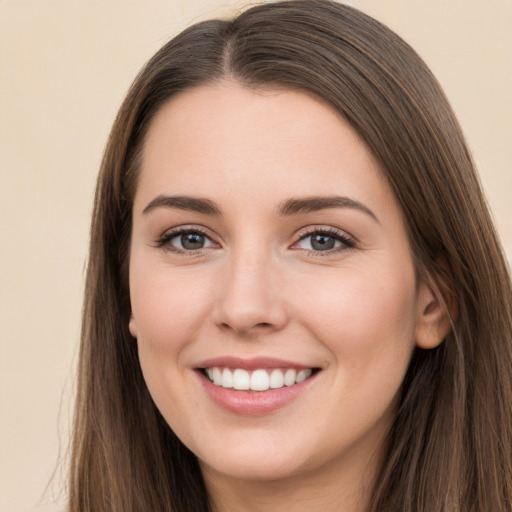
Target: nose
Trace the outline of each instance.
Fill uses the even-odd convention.
[[[282,274],[278,261],[269,254],[263,251],[253,251],[247,250],[231,254],[226,270],[220,278],[222,282],[219,289],[219,297],[214,312],[216,324],[223,330],[232,332],[242,336],[249,337],[265,333],[270,333],[282,329],[288,321],[288,316],[282,283]]]

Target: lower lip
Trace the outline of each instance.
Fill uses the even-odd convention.
[[[285,406],[295,399],[309,387],[318,375],[314,374],[303,382],[288,387],[286,386],[276,389],[270,389],[266,391],[243,391],[225,388],[214,384],[200,372],[197,371],[199,378],[204,388],[208,395],[217,405],[226,410],[241,415],[254,416],[268,414]]]

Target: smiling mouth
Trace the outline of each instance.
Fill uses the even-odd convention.
[[[240,368],[231,368],[214,366],[201,369],[204,376],[215,385],[226,389],[230,389],[248,391],[266,391],[270,389],[279,389],[285,387],[290,387],[305,381],[320,370],[318,368],[298,369],[289,368],[283,369],[279,368],[261,369],[257,369],[252,371]]]

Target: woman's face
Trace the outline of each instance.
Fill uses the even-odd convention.
[[[364,465],[377,455],[393,417],[397,395],[415,343],[419,321],[429,293],[416,279],[410,250],[400,210],[372,154],[350,126],[327,105],[304,93],[278,90],[252,91],[230,82],[201,87],[177,95],[157,113],[147,136],[134,203],[130,261],[131,331],[137,340],[142,370],[153,399],[175,434],[198,456],[203,472],[256,480],[265,480]]]

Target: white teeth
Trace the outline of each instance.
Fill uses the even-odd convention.
[[[252,373],[251,378],[250,389],[256,391],[264,391],[268,389],[270,384],[270,380],[269,376],[265,370],[257,370]]]
[[[303,381],[311,375],[311,369],[306,369],[308,370],[300,370],[297,375],[296,379],[296,383],[299,383]]]
[[[284,386],[284,376],[282,371],[278,369],[274,369],[270,375],[270,388],[275,389],[280,388]]]
[[[213,370],[213,380],[214,384],[220,386],[222,382],[222,379],[220,369],[216,367],[214,367]]]
[[[233,374],[233,388],[239,390],[250,390],[250,378],[249,374],[246,370],[240,369],[236,369]]]
[[[288,369],[285,374],[284,377],[284,384],[287,386],[291,386],[291,385],[295,384],[296,376],[296,371],[293,369]]]
[[[221,386],[225,388],[233,388],[233,375],[231,371],[229,369],[225,368],[222,373],[222,375]]]
[[[206,374],[210,380],[216,385],[228,389],[260,391],[265,391],[269,389],[278,389],[287,386],[291,386],[304,381],[312,375],[312,369],[305,369],[297,370],[290,368],[285,370],[277,368],[273,369],[258,369],[251,372],[243,369],[236,369],[233,371],[228,368],[211,367],[206,369]]]

